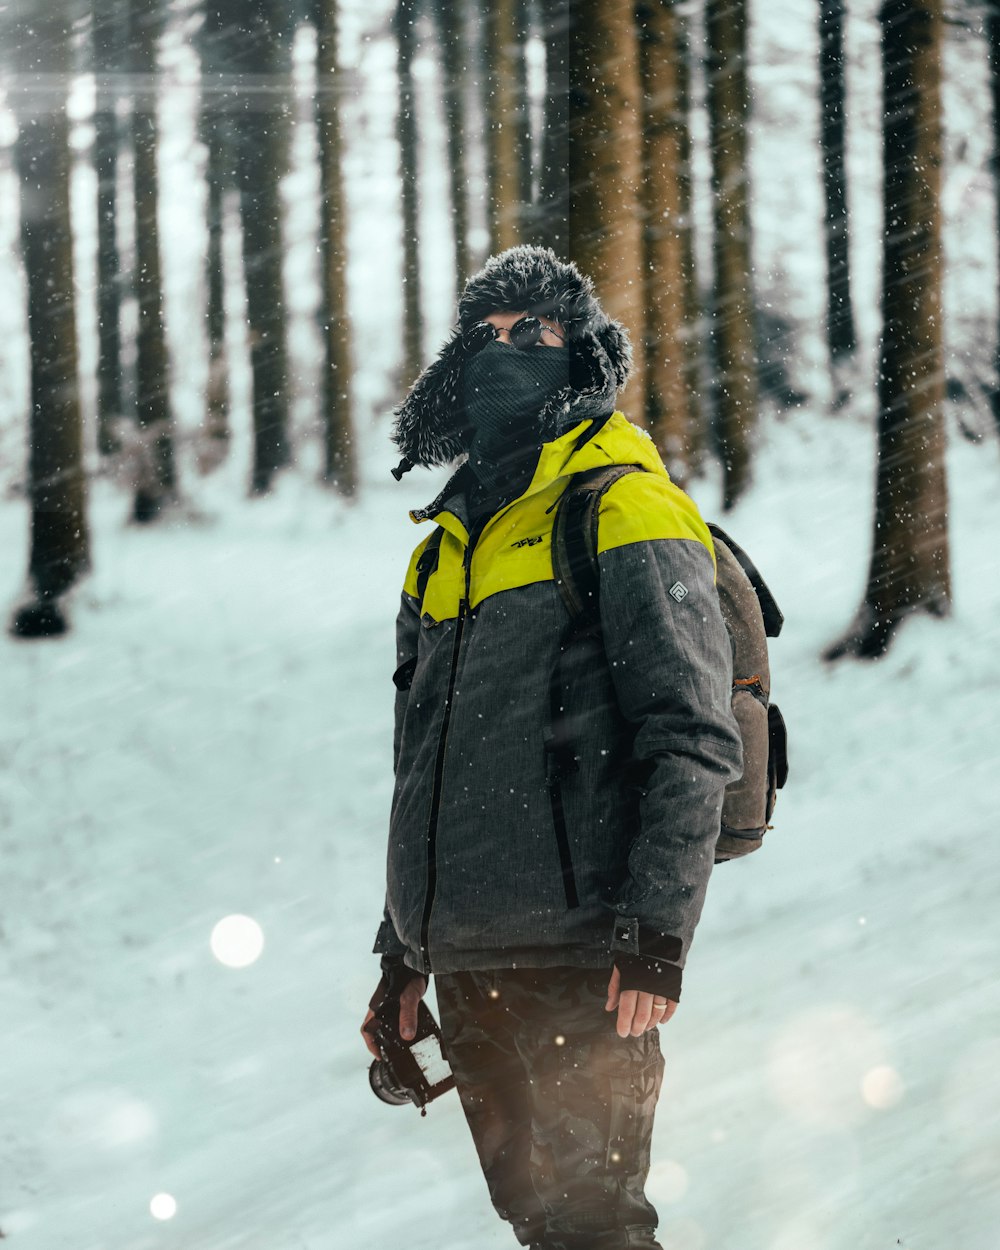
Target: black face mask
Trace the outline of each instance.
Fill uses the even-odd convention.
[[[538,346],[524,351],[493,340],[479,351],[465,364],[463,374],[463,399],[472,434],[469,446],[469,463],[480,482],[487,486],[495,486],[527,457],[529,451],[540,446],[542,441],[537,418],[546,401],[556,392],[569,384],[569,355],[567,349]]]

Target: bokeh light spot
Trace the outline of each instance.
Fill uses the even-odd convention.
[[[211,950],[220,963],[231,968],[247,967],[258,959],[264,946],[264,936],[260,925],[251,917],[240,914],[233,914],[222,919],[213,928],[210,941]]]
[[[901,1100],[903,1093],[903,1083],[898,1073],[889,1065],[877,1065],[866,1073],[861,1084],[862,1097],[867,1105],[879,1110],[885,1110],[895,1105]]]
[[[688,1170],[674,1160],[661,1160],[652,1165],[649,1175],[649,1183],[650,1189],[658,1200],[670,1203],[679,1201],[686,1194],[689,1184]]]
[[[162,1192],[154,1195],[149,1204],[151,1213],[156,1220],[170,1220],[177,1212],[177,1203],[174,1197],[168,1193]]]

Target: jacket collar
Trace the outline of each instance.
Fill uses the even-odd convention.
[[[640,464],[645,470],[667,477],[667,472],[650,436],[627,419],[622,412],[616,410],[595,436],[590,436],[591,420],[583,421],[555,439],[544,443],[531,481],[514,503],[543,491],[560,478],[568,479],[577,473],[614,464]],[[423,508],[412,510],[409,515],[415,523],[434,520],[465,543],[469,540],[464,494],[473,477],[472,471],[464,461],[434,500]]]

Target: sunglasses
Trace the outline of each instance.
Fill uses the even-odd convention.
[[[548,332],[565,344],[565,336],[540,322],[538,318],[529,315],[519,319],[509,330],[510,344],[521,351],[533,348],[539,343],[543,332]],[[479,322],[462,334],[463,344],[468,353],[474,354],[498,337],[498,327],[488,322]]]

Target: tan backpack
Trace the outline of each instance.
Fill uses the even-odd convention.
[[[788,770],[785,724],[778,707],[770,702],[770,674],[767,639],[779,635],[784,619],[765,582],[745,552],[717,525],[709,524],[716,554],[718,595],[733,651],[732,707],[743,739],[744,775],[726,787],[715,863],[719,863],[748,854],[760,847],[774,808],[777,790],[785,784]],[[601,498],[611,485],[629,472],[644,471],[639,465],[618,465],[576,474],[559,501],[553,527],[552,554],[555,579],[570,616],[570,637],[599,629],[599,569],[597,555],[597,525]],[[552,727],[558,738],[561,729]]]

